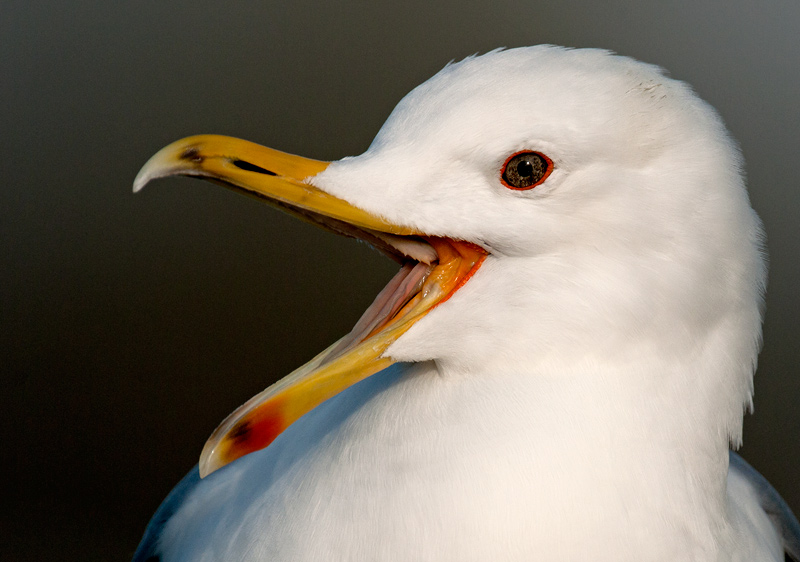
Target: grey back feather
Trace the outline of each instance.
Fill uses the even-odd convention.
[[[147,526],[143,537],[134,555],[132,562],[159,562],[161,558],[159,554],[159,542],[164,526],[181,505],[188,494],[200,481],[198,466],[196,466],[177,484],[161,504]]]
[[[800,524],[786,503],[766,479],[740,456],[734,452],[730,452],[730,459],[729,470],[736,472],[748,481],[756,492],[761,506],[770,518],[782,540],[785,552],[792,561],[800,562]]]

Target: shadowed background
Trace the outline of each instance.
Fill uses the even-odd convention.
[[[196,462],[205,439],[229,411],[346,333],[397,267],[363,245],[331,235],[216,186],[185,179],[162,180],[134,197],[129,188],[138,168],[160,147],[184,135],[209,132],[233,135],[306,156],[329,160],[363,152],[399,98],[453,59],[499,47],[544,43],[602,47],[668,68],[672,76],[687,81],[720,112],[745,153],[752,203],[767,225],[771,263],[765,343],[756,380],[756,415],[747,417],[744,456],[770,479],[796,511],[800,510],[800,408],[800,320],[798,298],[800,236],[797,137],[800,127],[800,4],[793,1],[632,2],[579,0],[456,2],[265,2],[242,5],[220,2],[5,2],[0,9],[0,344],[3,498],[0,514],[0,558],[11,560],[128,560],[149,517],[174,483]]]

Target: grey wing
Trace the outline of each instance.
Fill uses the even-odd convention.
[[[800,562],[800,524],[790,508],[768,481],[739,455],[734,452],[730,452],[730,458],[729,471],[736,473],[748,482],[757,496],[760,505],[767,514],[781,539],[785,553],[790,560]]]
[[[177,484],[160,505],[147,526],[143,537],[134,555],[132,562],[159,562],[158,545],[164,526],[181,505],[186,497],[200,481],[198,466],[196,466]]]

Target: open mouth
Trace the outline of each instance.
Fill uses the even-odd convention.
[[[307,363],[246,402],[221,423],[206,442],[200,460],[200,475],[205,476],[240,457],[266,447],[291,424],[316,406],[347,388],[394,363],[384,353],[389,346],[426,314],[452,296],[478,269],[487,255],[486,251],[472,243],[427,235],[399,225],[392,224],[303,182],[325,169],[329,163],[294,156],[237,139],[213,135],[201,135],[176,141],[155,154],[140,171],[134,183],[134,192],[155,178],[179,175],[203,178],[258,198],[282,210],[333,232],[365,241],[401,264],[400,269],[361,317],[350,333]]]

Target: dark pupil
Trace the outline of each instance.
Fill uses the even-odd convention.
[[[515,156],[507,165],[503,173],[503,179],[508,186],[519,189],[523,189],[537,185],[542,179],[548,171],[548,164],[539,154],[532,152],[527,152]]]
[[[517,173],[521,178],[525,178],[530,177],[533,173],[533,166],[531,162],[527,160],[525,160],[517,164]]]

